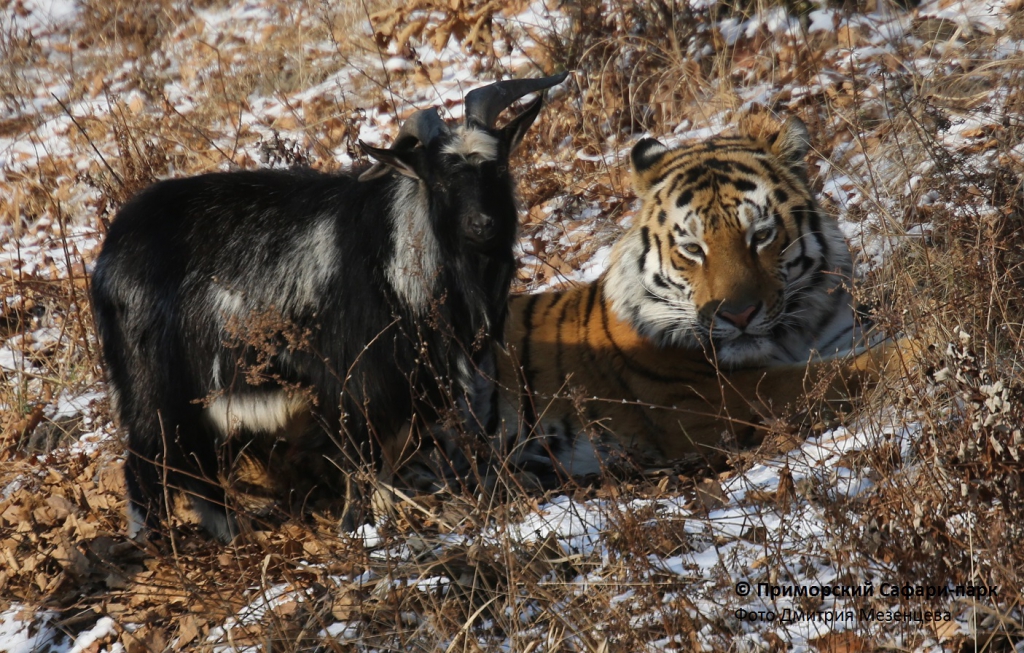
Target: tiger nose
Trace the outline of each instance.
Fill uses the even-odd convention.
[[[739,329],[745,329],[749,324],[752,318],[758,309],[758,305],[751,305],[736,313],[723,309],[719,310],[718,315],[731,323]]]

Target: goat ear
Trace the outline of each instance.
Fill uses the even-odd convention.
[[[514,152],[518,147],[522,141],[526,133],[536,118],[543,104],[543,97],[539,96],[529,104],[522,113],[518,115],[513,119],[501,130],[502,138],[506,145],[509,153]]]
[[[637,194],[641,195],[651,188],[660,173],[660,163],[663,157],[669,150],[663,143],[651,138],[644,138],[633,147],[630,156],[633,169],[633,184]]]
[[[368,181],[382,176],[390,169],[394,169],[402,174],[415,179],[423,179],[423,165],[422,148],[416,148],[388,149],[371,146],[360,140],[359,144],[362,150],[370,157],[376,161],[369,169],[360,174],[359,181]]]

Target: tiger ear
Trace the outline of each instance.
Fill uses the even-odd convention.
[[[633,147],[630,156],[633,169],[633,185],[638,195],[644,194],[654,183],[660,172],[660,161],[669,150],[665,145],[652,138],[644,138]]]
[[[767,145],[771,153],[775,156],[800,178],[806,180],[807,170],[805,158],[811,146],[809,132],[805,124],[800,118],[793,116],[781,124],[767,113],[747,114],[739,120],[738,129],[739,133],[748,138],[761,141]]]
[[[796,116],[792,116],[783,124],[773,140],[770,140],[771,148],[773,153],[804,180],[807,174],[806,156],[811,146],[809,131],[804,122]]]

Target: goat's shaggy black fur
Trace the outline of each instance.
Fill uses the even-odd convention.
[[[302,433],[311,451],[336,441],[337,460],[379,463],[379,450],[411,420],[435,421],[446,408],[458,408],[465,428],[478,433],[494,427],[493,388],[478,371],[492,368],[490,340],[500,338],[514,262],[517,208],[507,159],[539,112],[539,99],[501,130],[471,120],[453,129],[429,120],[434,131],[424,143],[405,134],[389,151],[363,146],[379,163],[362,174],[325,174],[309,171],[254,171],[211,174],[156,183],[125,205],[112,224],[93,276],[93,303],[115,406],[128,436],[126,475],[130,502],[136,517],[153,527],[167,509],[165,490],[187,494],[207,530],[225,541],[234,536],[237,524],[226,509],[223,485],[225,442],[240,446],[282,430],[301,413],[311,425]]]

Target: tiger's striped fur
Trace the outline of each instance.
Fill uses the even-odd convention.
[[[500,361],[499,382],[506,389],[502,411],[507,424],[517,424],[513,457],[522,467],[550,468],[552,461],[573,475],[597,472],[617,451],[653,463],[716,448],[724,431],[743,436],[756,429],[761,417],[799,402],[807,386],[834,365],[825,359],[852,348],[859,336],[852,299],[846,287],[852,272],[851,254],[836,221],[820,210],[809,188],[804,160],[810,144],[806,126],[795,117],[784,124],[750,121],[742,122],[737,133],[671,149],[652,139],[641,140],[632,150],[633,183],[642,205],[634,223],[614,246],[608,269],[592,284],[512,298],[507,330],[508,352]],[[829,398],[845,397],[876,375],[879,350],[842,361],[842,371],[825,392]]]

